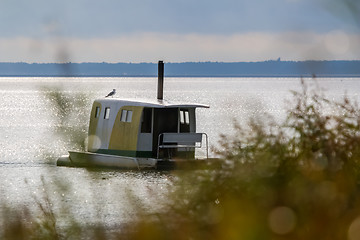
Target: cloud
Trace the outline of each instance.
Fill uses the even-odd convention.
[[[155,62],[160,59],[169,62],[204,61],[222,61],[226,62],[241,61],[260,61],[281,58],[285,60],[310,60],[359,59],[360,53],[360,36],[339,31],[335,31],[321,34],[312,32],[294,32],[278,33],[252,32],[241,34],[224,35],[198,34],[169,34],[152,32],[148,33],[135,33],[117,37],[84,39],[80,38],[49,38],[45,39],[25,38],[6,38],[0,39],[0,62],[15,62],[19,61],[30,62]]]

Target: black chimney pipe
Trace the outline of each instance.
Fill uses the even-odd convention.
[[[163,61],[159,61],[158,64],[158,84],[157,99],[159,100],[163,100],[163,90],[164,74],[164,65]]]

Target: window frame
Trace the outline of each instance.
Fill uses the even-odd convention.
[[[100,112],[100,107],[98,106],[96,106],[95,111],[95,116],[93,117],[98,118],[99,118],[100,114],[101,110]]]
[[[104,118],[105,120],[109,120],[110,118],[110,107],[105,107],[104,114]]]
[[[180,120],[179,118],[180,124],[189,125],[190,125],[190,114],[188,109],[181,109],[179,110]]]
[[[120,122],[126,122],[131,123],[132,121],[133,112],[132,110],[122,109],[121,111]]]
[[[128,110],[127,113],[126,118],[126,122],[132,122],[133,111],[132,110]]]
[[[121,112],[120,121],[121,122],[126,122],[127,110],[123,109]]]

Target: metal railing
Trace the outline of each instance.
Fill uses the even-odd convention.
[[[173,148],[190,148],[188,149],[202,148],[202,144],[203,136],[205,136],[206,142],[206,158],[208,158],[208,135],[205,133],[161,133],[158,137],[157,159],[159,156],[160,149]]]

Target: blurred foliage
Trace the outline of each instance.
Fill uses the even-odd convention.
[[[54,130],[56,134],[62,138],[72,150],[80,150],[84,151],[86,149],[86,145],[85,141],[87,137],[87,133],[89,120],[89,115],[90,97],[83,93],[75,94],[68,93],[59,88],[51,89],[44,88],[45,98],[48,100],[55,124],[54,123],[55,129]]]
[[[360,239],[360,226],[359,222],[360,210],[359,166],[360,154],[360,110],[357,104],[346,97],[340,102],[330,100],[321,94],[321,90],[315,86],[310,89],[304,82],[302,91],[293,93],[294,97],[287,111],[287,120],[282,124],[278,124],[267,115],[262,119],[252,119],[247,127],[243,127],[236,123],[234,136],[222,136],[221,147],[216,151],[220,158],[219,162],[210,163],[210,169],[191,172],[181,172],[171,189],[163,212],[155,215],[144,215],[141,221],[134,226],[135,231],[129,239],[302,239]]]
[[[357,27],[360,27],[360,20],[359,16],[360,10],[360,2],[357,0],[320,0],[321,4],[332,13],[344,20],[349,22],[349,23],[357,25]]]
[[[129,202],[134,203],[133,210],[136,215],[133,222],[124,224],[118,229],[108,229],[104,226],[87,226],[74,222],[71,211],[66,212],[70,224],[63,226],[58,225],[59,215],[52,210],[52,200],[47,197],[45,184],[44,199],[36,200],[42,213],[40,217],[33,217],[25,207],[10,213],[4,206],[0,219],[2,219],[0,235],[0,239],[186,239],[347,239],[351,240],[360,239],[360,174],[359,170],[360,150],[360,109],[356,102],[345,96],[341,101],[332,100],[326,97],[316,84],[310,85],[303,82],[301,91],[293,92],[293,99],[289,101],[286,120],[280,124],[267,115],[250,120],[247,127],[235,122],[234,134],[230,136],[221,136],[220,146],[213,151],[220,157],[209,162],[206,169],[175,171],[166,196],[152,203],[162,206],[162,210],[152,213],[141,207],[141,199],[132,199],[136,196],[129,191]],[[67,110],[66,104],[58,104],[65,107],[59,109],[59,114]]]
[[[42,189],[38,192],[30,193],[33,200],[33,206],[24,205],[16,206],[12,205],[11,202],[7,202],[3,199],[0,199],[2,204],[0,207],[0,239],[21,240],[30,240],[85,239],[106,239],[109,234],[102,225],[97,225],[87,226],[75,220],[76,213],[71,210],[69,203],[63,200],[64,193],[69,191],[70,186],[66,186],[60,178],[55,177],[47,181],[42,176],[41,180],[42,184]],[[56,192],[57,198],[53,198]]]
[[[0,219],[0,239],[61,239],[57,229],[57,220],[55,217],[53,209],[53,205],[48,195],[49,191],[44,191],[51,185],[46,185],[44,179],[41,179],[44,190],[40,198],[34,195],[33,198],[35,205],[38,210],[36,215],[29,207],[24,205],[22,206],[14,206],[7,203],[2,200]]]

